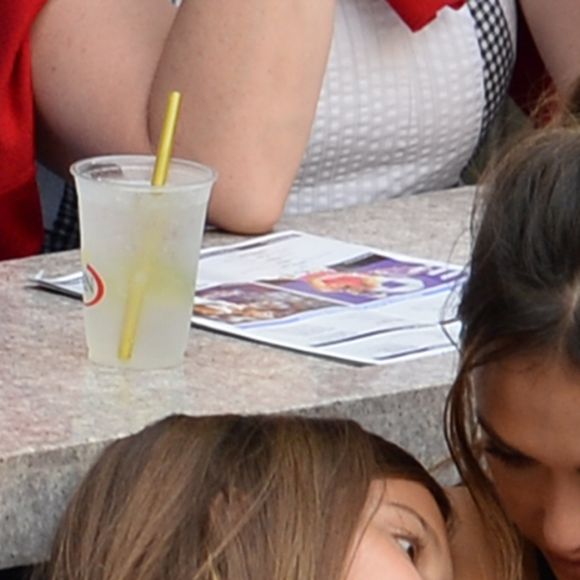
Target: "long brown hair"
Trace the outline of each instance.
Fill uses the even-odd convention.
[[[555,125],[530,134],[501,156],[485,177],[479,193],[481,204],[474,221],[476,232],[468,278],[458,310],[462,325],[460,366],[446,403],[446,436],[450,450],[463,478],[494,534],[499,538],[500,557],[509,578],[519,578],[521,573],[521,542],[517,532],[507,520],[483,463],[473,392],[474,370],[515,354],[553,353],[580,367],[580,129],[573,117],[580,108],[572,106],[569,114],[562,114]],[[574,102],[580,103],[578,90]]]
[[[364,431],[358,424],[347,420],[272,416],[245,416],[226,415],[209,417],[172,416],[108,447],[88,474],[71,501],[59,527],[49,563],[41,571],[42,576],[53,580],[289,580],[343,579],[353,538],[367,498],[370,482],[377,477],[405,478],[423,484],[433,495],[447,520],[451,512],[445,493],[414,458],[396,446]]]

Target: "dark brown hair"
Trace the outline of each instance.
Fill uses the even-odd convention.
[[[53,580],[291,580],[339,579],[345,575],[355,530],[360,520],[371,480],[381,477],[403,478],[421,483],[432,493],[446,519],[451,513],[445,493],[414,458],[394,445],[368,433],[352,421],[274,416],[226,416],[196,417],[172,416],[108,447],[86,477],[73,498],[58,529],[50,562],[40,573]]]
[[[446,404],[446,435],[451,452],[463,478],[492,529],[500,539],[501,556],[505,569],[516,579],[520,573],[520,562],[513,556],[520,551],[518,534],[507,521],[482,463],[478,440],[479,432],[474,406],[472,381],[474,371],[489,363],[514,355],[535,353],[552,354],[580,367],[580,128],[564,114],[559,120],[560,125],[532,133],[503,155],[486,176],[479,191],[482,203],[475,222],[476,234],[470,265],[470,270],[459,307],[459,315],[462,325],[460,366]]]

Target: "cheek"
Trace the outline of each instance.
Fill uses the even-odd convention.
[[[518,528],[524,536],[531,540],[537,535],[536,526],[541,520],[538,513],[541,502],[538,495],[544,484],[528,471],[514,469],[506,467],[503,463],[492,457],[487,459],[493,481],[497,493],[504,509],[510,519]]]

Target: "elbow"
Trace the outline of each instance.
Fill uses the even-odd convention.
[[[208,221],[222,230],[241,235],[257,235],[270,232],[281,218],[289,189],[289,185],[276,185],[272,183],[253,184],[247,179],[237,182],[239,185],[242,181],[246,184],[243,190],[238,186],[217,181],[211,196],[208,211]]]

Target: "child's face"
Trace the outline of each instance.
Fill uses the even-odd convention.
[[[452,580],[452,566],[446,526],[440,510],[430,492],[423,486],[418,483],[400,479],[390,479],[373,481],[367,504],[355,542],[354,553],[346,580]]]
[[[544,553],[559,580],[580,580],[580,371],[554,356],[540,357],[516,357],[488,365],[478,372],[475,380],[477,403],[487,460],[494,483],[505,510],[524,536]]]

